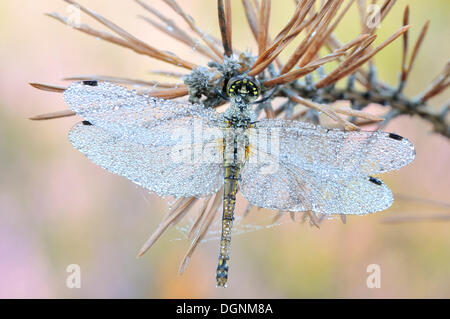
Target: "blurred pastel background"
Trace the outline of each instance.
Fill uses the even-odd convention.
[[[52,10],[64,15],[69,14],[67,3],[57,0],[3,0],[0,4],[0,298],[7,298],[168,298],[172,297],[207,298],[217,297],[252,298],[371,298],[450,297],[450,221],[423,221],[395,224],[382,223],[386,218],[396,216],[429,216],[449,214],[450,192],[450,140],[430,132],[430,125],[418,118],[398,117],[385,129],[409,137],[417,148],[417,158],[410,166],[382,177],[399,197],[389,210],[365,217],[349,217],[345,226],[338,220],[325,221],[319,229],[300,223],[290,223],[269,229],[233,237],[229,289],[216,289],[214,279],[219,241],[206,242],[197,249],[185,273],[179,277],[178,268],[189,242],[176,240],[183,235],[175,229],[169,230],[143,258],[135,259],[138,249],[158,224],[167,208],[166,201],[144,191],[122,177],[114,176],[93,164],[71,146],[67,138],[68,131],[78,119],[70,118],[41,122],[28,121],[29,116],[66,109],[61,95],[32,89],[27,82],[37,82],[66,85],[61,79],[66,76],[90,74],[111,75],[152,80],[149,70],[160,69],[176,70],[157,61],[77,32],[44,15]],[[442,69],[450,53],[448,14],[450,2],[445,0],[423,1],[399,1],[379,30],[380,42],[400,27],[403,8],[408,3],[411,7],[411,39],[415,39],[426,20],[431,19],[430,29],[406,90],[406,94],[414,94],[426,86]],[[164,35],[135,16],[145,13],[134,1],[83,0],[83,4],[115,22],[139,38],[163,50],[169,50],[198,63],[207,63],[200,55]],[[179,1],[203,29],[219,36],[214,0]],[[401,56],[401,40],[396,42],[375,58],[380,77],[392,84],[396,83]],[[233,44],[241,49],[257,50],[245,21],[241,1],[233,0]],[[294,7],[293,1],[281,0],[272,3],[271,31],[274,36],[289,18]],[[337,31],[343,41],[353,38],[360,28],[355,8]],[[81,289],[68,289],[66,285],[68,264],[78,264],[81,268]],[[366,267],[377,263],[381,268],[381,289],[368,289]],[[176,21],[181,21],[159,0],[146,0]],[[447,93],[431,101],[438,107],[450,98]],[[81,23],[100,26],[87,16],[81,14]],[[448,204],[428,204],[404,196]],[[269,216],[270,212],[262,210],[256,213]],[[241,198],[240,212],[244,209],[245,201]]]

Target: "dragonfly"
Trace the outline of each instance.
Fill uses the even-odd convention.
[[[412,162],[415,156],[414,146],[409,140],[396,134],[379,131],[346,131],[338,129],[330,129],[304,122],[279,119],[258,119],[253,105],[263,99],[259,82],[253,77],[241,75],[229,80],[222,93],[230,103],[227,109],[222,112],[197,104],[155,98],[113,83],[97,81],[74,82],[63,92],[66,104],[84,119],[70,130],[69,138],[75,148],[87,156],[90,160],[112,173],[123,176],[148,190],[161,196],[188,197],[206,197],[223,190],[223,202],[220,243],[216,280],[218,287],[226,287],[228,279],[231,236],[238,190],[252,206],[287,212],[309,212],[331,215],[345,214],[362,215],[387,209],[393,202],[393,196],[388,186],[374,175],[398,169]]]

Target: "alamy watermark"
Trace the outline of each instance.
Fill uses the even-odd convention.
[[[70,273],[71,274],[67,276],[66,280],[66,284],[67,288],[71,289],[76,288],[81,288],[81,267],[77,264],[71,264],[66,267],[66,272]]]
[[[380,265],[376,264],[369,264],[366,269],[367,273],[370,273],[366,280],[366,284],[368,288],[372,289],[377,288],[381,288],[381,269]]]
[[[375,4],[370,4],[367,8],[366,26],[371,29],[378,28],[380,28],[381,16],[381,10],[380,6]]]
[[[218,128],[205,126],[202,120],[195,119],[191,128],[177,128],[171,131],[171,139],[172,147],[170,157],[172,161],[181,165],[219,163],[236,161],[243,164],[245,162],[252,164],[257,164],[260,169],[262,174],[268,174],[275,173],[279,167],[280,143],[280,128],[251,128],[247,129],[235,128]]]
[[[73,28],[77,28],[81,26],[81,10],[79,6],[75,4],[71,4],[66,7],[67,19],[67,25]]]

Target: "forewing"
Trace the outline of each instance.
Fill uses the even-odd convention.
[[[222,178],[223,171],[221,162],[217,160],[203,160],[195,161],[194,157],[179,156],[179,152],[187,152],[192,155],[192,149],[199,146],[204,148],[209,147],[210,152],[220,152],[219,140],[213,140],[208,144],[177,144],[175,150],[173,145],[150,145],[134,142],[129,139],[98,126],[79,123],[70,130],[69,138],[73,145],[95,163],[113,173],[124,176],[139,185],[160,195],[172,195],[178,197],[202,197],[217,192],[223,183]]]
[[[412,162],[415,156],[414,146],[409,140],[395,134],[378,131],[373,132],[365,131],[344,131],[336,129],[327,129],[307,123],[297,121],[275,120],[262,120],[256,124],[252,132],[252,136],[265,135],[270,135],[278,139],[278,152],[284,156],[289,156],[291,161],[302,167],[308,166],[319,167],[323,169],[334,168],[347,171],[356,172],[366,175],[382,173],[398,169]]]
[[[195,104],[177,102],[159,99],[146,95],[140,94],[134,90],[129,90],[124,87],[106,82],[93,82],[94,85],[87,85],[82,82],[74,82],[64,92],[64,100],[72,110],[94,125],[105,129],[135,143],[150,145],[173,145],[173,135],[188,134],[194,133],[194,127],[199,137],[202,130],[216,129],[222,122],[218,113],[211,109]]]
[[[222,182],[222,162],[219,143],[221,135],[219,114],[213,110],[189,103],[181,103],[154,98],[120,86],[106,82],[77,82],[72,84],[64,91],[64,99],[71,109],[84,118],[87,125],[77,124],[70,133],[70,139],[74,146],[94,162],[113,173],[121,175],[144,187],[161,195],[187,196],[205,196],[218,190]]]

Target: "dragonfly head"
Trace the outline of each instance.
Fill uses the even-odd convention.
[[[259,96],[261,92],[261,88],[259,82],[254,78],[249,76],[242,75],[231,78],[229,81],[226,88],[226,92],[229,98],[239,103],[250,103],[256,100]]]

